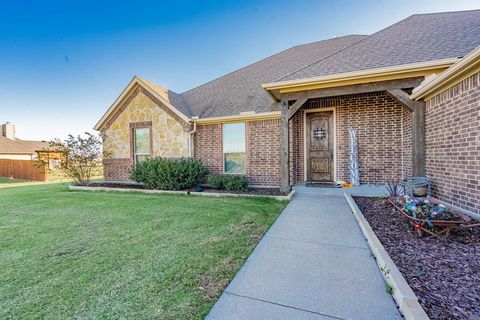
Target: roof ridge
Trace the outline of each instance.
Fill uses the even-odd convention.
[[[363,38],[358,41],[327,56],[301,68],[274,81],[272,82],[280,81],[286,78],[311,66],[339,53],[358,44],[359,43],[365,41],[370,38],[379,33],[389,29],[412,17],[415,15],[411,15],[399,21],[382,29],[374,33]]]
[[[276,53],[259,60],[227,73],[199,85],[190,89],[179,94],[183,99],[183,95],[208,84],[221,79],[241,70],[262,62],[268,59],[272,58],[281,54],[287,51],[300,46],[307,45],[315,43],[348,37],[355,36],[362,36],[364,35],[356,34],[348,34],[350,35],[345,35],[343,36],[325,39],[306,43],[296,45],[288,48]]]
[[[318,60],[306,65],[299,69],[295,71],[285,75],[271,82],[273,82],[280,81],[285,78],[296,73],[305,69],[309,67],[334,55],[366,39],[370,37],[372,35],[367,35],[366,37],[339,50]]]

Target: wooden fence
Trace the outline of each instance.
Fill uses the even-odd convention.
[[[0,176],[7,177],[15,179],[19,179],[41,181],[47,181],[47,173],[46,166],[39,167],[37,162],[33,160],[20,160],[4,159],[0,159]]]

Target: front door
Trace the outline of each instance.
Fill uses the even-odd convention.
[[[333,124],[333,111],[327,111],[323,112],[306,113],[306,148],[307,170],[307,181],[323,181],[327,180],[332,181],[334,180],[333,161],[334,163],[334,145],[333,141],[334,137]]]

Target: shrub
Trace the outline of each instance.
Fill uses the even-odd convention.
[[[218,189],[224,189],[230,191],[246,191],[248,188],[248,180],[245,176],[237,175],[229,175],[226,174],[222,175],[215,175],[210,177],[209,183],[213,188]]]
[[[209,177],[209,183],[212,188],[216,189],[221,190],[225,188],[224,181],[224,175],[214,175]]]
[[[172,190],[190,189],[196,186],[196,185],[204,182],[208,171],[199,160],[183,159],[170,159],[158,157],[158,158],[149,159],[139,162],[131,168],[130,174],[130,178],[135,181],[143,184],[147,189]]]

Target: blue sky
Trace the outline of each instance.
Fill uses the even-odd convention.
[[[480,8],[478,0],[435,1],[431,0],[419,1],[412,0],[394,1],[375,0],[363,1],[319,1],[307,0],[285,1],[277,0],[251,1],[52,1],[0,0],[0,122],[10,121],[17,125],[17,137],[27,139],[48,139],[89,131],[134,75],[139,75],[174,91],[181,92],[294,45],[349,34],[370,34],[415,13],[464,10]]]

